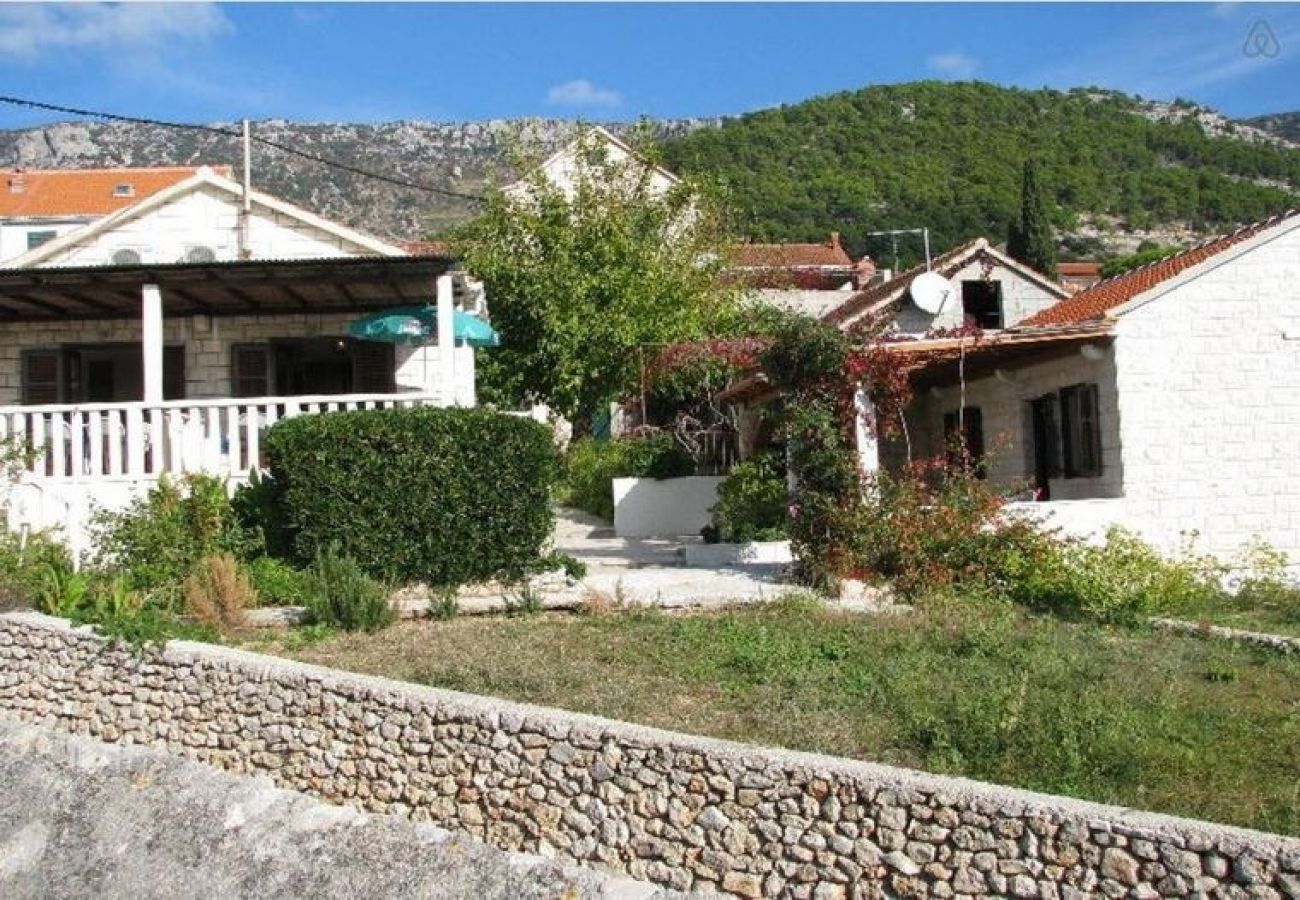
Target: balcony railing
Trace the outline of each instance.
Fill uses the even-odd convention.
[[[0,407],[0,440],[15,438],[25,441],[34,451],[23,480],[83,481],[105,479],[154,479],[161,475],[192,472],[241,477],[262,466],[261,445],[266,430],[280,420],[297,416],[347,410],[447,405],[439,394],[410,393],[406,394],[355,394],[167,401],[155,404],[119,403]]]

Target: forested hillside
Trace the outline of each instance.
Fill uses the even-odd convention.
[[[845,92],[727,120],[719,128],[699,130],[674,139],[664,147],[669,165],[681,171],[720,177],[729,188],[745,234],[772,240],[815,240],[833,228],[842,232],[851,249],[889,258],[888,244],[863,237],[867,230],[929,226],[938,250],[979,234],[1003,240],[1016,209],[1023,161],[1031,153],[1037,158],[1039,178],[1053,202],[1052,221],[1067,253],[1094,255],[1130,250],[1144,237],[1183,242],[1217,229],[1258,219],[1300,202],[1300,149],[1192,104],[1151,104],[1129,96],[1100,90],[1028,91],[978,83],[921,82]],[[901,248],[906,263],[920,248],[909,241]]]

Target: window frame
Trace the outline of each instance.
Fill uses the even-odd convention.
[[[1003,286],[1001,279],[988,279],[977,278],[961,280],[961,299],[963,320],[970,320],[983,330],[1000,330],[1004,328],[1006,323]],[[967,308],[967,294],[968,286],[978,285],[985,289],[992,289],[996,324],[987,324]]]
[[[1101,430],[1101,422],[1098,385],[1093,381],[1064,387],[1059,391],[1062,462],[1062,475],[1066,479],[1097,477],[1104,472]]]

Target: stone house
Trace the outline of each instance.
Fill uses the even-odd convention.
[[[991,451],[986,477],[1002,487],[1040,500],[1022,507],[1074,532],[1094,534],[1113,523],[1131,528],[1170,552],[1194,534],[1197,548],[1226,558],[1257,537],[1300,560],[1300,325],[1300,211],[1291,211],[1087,288],[990,337],[941,339],[900,344],[896,351],[915,360],[915,399],[906,416],[912,456],[939,455],[953,439]],[[880,463],[894,466],[904,449],[895,444],[881,448]]]
[[[199,168],[131,203],[41,241],[0,267],[0,439],[20,438],[39,450],[33,463],[1,501],[12,527],[62,526],[74,547],[80,546],[91,506],[118,506],[165,474],[202,471],[239,482],[261,465],[260,446],[265,430],[279,418],[344,409],[421,405],[475,405],[474,349],[456,337],[463,316],[486,311],[482,290],[444,253],[415,253],[243,186],[210,168]],[[395,307],[435,306],[436,340],[397,343],[354,339],[350,326],[368,313]],[[134,170],[124,170],[111,181],[135,184]],[[45,210],[58,215],[56,191]],[[82,209],[75,197],[66,212]]]

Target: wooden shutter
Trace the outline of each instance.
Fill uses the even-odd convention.
[[[168,346],[164,348],[163,357],[163,390],[164,400],[184,399],[186,394],[185,369],[185,346]]]
[[[395,391],[395,378],[394,347],[389,344],[373,342],[357,342],[352,344],[353,388],[357,393],[391,393]]]
[[[1062,440],[1064,454],[1064,473],[1066,477],[1092,477],[1100,474],[1102,469],[1098,390],[1097,384],[1079,384],[1061,390]]]
[[[62,369],[60,350],[28,350],[21,353],[22,374],[21,389],[22,403],[28,405],[39,405],[56,404],[60,402],[60,386]]]
[[[271,395],[271,350],[268,344],[237,344],[231,346],[231,388],[234,397],[260,397]]]

